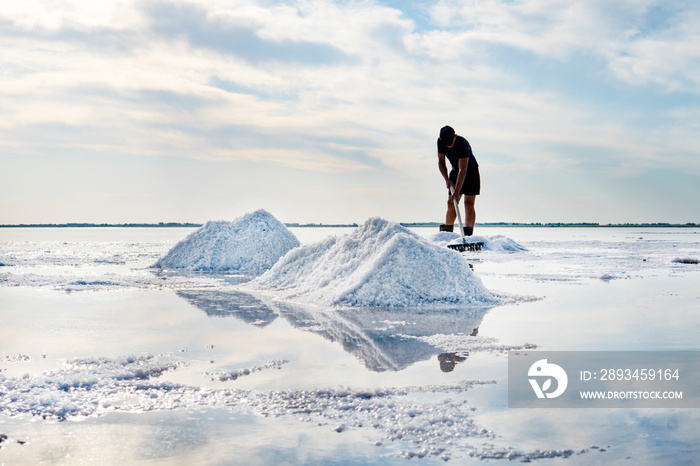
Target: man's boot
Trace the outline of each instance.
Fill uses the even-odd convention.
[[[454,225],[441,224],[439,227],[439,231],[453,232],[454,230]]]
[[[465,226],[466,227],[463,227],[465,237],[466,236],[472,236],[473,234],[473,227],[469,227]]]

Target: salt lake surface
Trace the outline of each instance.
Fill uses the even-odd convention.
[[[700,323],[700,245],[700,228],[482,228],[477,233],[491,239],[501,235],[526,248],[464,254],[485,287],[503,298],[499,305],[429,311],[365,308],[349,310],[302,306],[240,292],[238,284],[250,278],[244,275],[162,271],[150,267],[193,229],[161,228],[0,229],[0,464],[405,464],[418,461],[422,464],[504,464],[510,460],[558,464],[698,464],[700,413],[692,409],[509,409],[507,405],[507,351],[512,349],[565,350],[699,350]],[[332,228],[292,228],[303,245],[352,230]],[[433,229],[415,228],[420,236],[431,237]]]

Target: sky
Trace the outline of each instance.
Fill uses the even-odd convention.
[[[476,202],[477,222],[700,222],[700,3],[687,1],[453,0],[175,0],[25,0],[0,3],[0,224],[86,222],[199,222],[234,218],[263,207],[283,222],[318,223],[360,223],[373,216],[405,222],[444,222],[447,193],[437,166],[436,142],[441,126],[448,124],[469,141],[481,169],[482,189]]]

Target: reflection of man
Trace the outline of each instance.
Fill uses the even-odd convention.
[[[469,354],[470,353],[461,353],[465,356],[461,356],[456,353],[443,353],[438,355],[438,359],[440,366],[441,372],[452,372],[457,364],[466,360]],[[479,331],[479,326],[475,327],[470,335],[470,336],[474,337],[478,335]]]
[[[454,198],[458,207],[461,196],[464,195],[465,220],[464,234],[468,236],[472,235],[476,217],[474,205],[476,196],[480,194],[480,180],[479,167],[469,143],[464,137],[457,135],[452,127],[446,126],[441,129],[439,138],[437,142],[438,150],[439,170],[445,180],[448,190],[448,203],[445,224],[440,226],[440,231],[453,231],[453,227],[457,214],[450,191],[453,187],[455,193]],[[447,158],[450,162],[452,169],[448,175],[445,159]]]
[[[459,356],[455,353],[443,353],[438,356],[441,372],[449,372],[453,371],[457,363],[465,361],[466,357]]]

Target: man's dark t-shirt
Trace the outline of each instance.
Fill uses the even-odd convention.
[[[448,148],[439,138],[437,142],[438,153],[444,154],[450,162],[453,170],[459,170],[459,159],[468,158],[468,170],[473,167],[478,167],[478,164],[473,154],[469,143],[463,136],[456,136],[456,141],[452,148]]]
[[[438,152],[444,154],[449,161],[452,167],[449,177],[453,184],[456,184],[458,177],[460,159],[468,158],[467,172],[460,193],[471,196],[480,194],[480,177],[478,164],[472,152],[471,146],[464,137],[457,136],[453,146],[450,150],[439,138],[437,143],[438,147]]]

